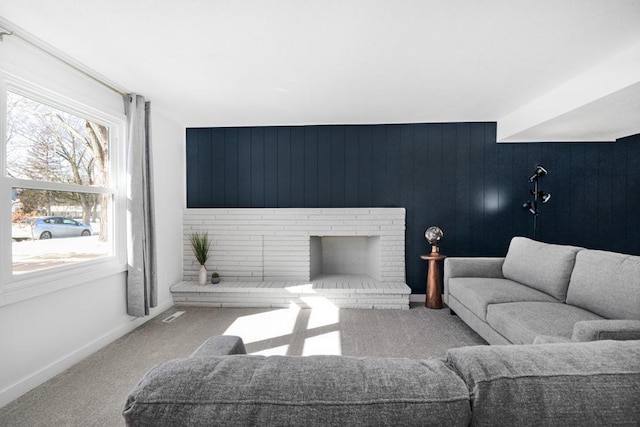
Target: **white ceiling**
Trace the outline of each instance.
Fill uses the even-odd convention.
[[[144,94],[158,109],[188,127],[222,126],[497,121],[499,140],[510,141],[611,140],[640,132],[640,1],[636,0],[253,0],[0,0],[0,16],[53,46],[128,91]]]

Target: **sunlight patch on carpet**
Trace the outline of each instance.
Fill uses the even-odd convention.
[[[224,333],[226,335],[236,335],[241,337],[246,344],[289,335],[293,333],[300,309],[288,308],[286,309],[281,309],[239,317],[228,327]]]

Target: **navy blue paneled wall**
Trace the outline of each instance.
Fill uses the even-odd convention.
[[[522,207],[522,203],[531,198],[527,179],[538,164],[544,165],[550,173],[540,180],[540,189],[552,193],[550,202],[541,206],[537,234],[539,240],[640,254],[640,134],[614,143],[566,143],[496,144],[496,123],[449,123],[433,124],[225,128],[196,128],[187,130],[187,206],[193,208],[222,207],[405,207],[407,212],[406,253],[407,282],[417,294],[424,292],[426,265],[418,256],[430,250],[423,233],[430,225],[439,225],[446,232],[441,253],[451,256],[504,256],[512,235],[532,236],[532,217]]]

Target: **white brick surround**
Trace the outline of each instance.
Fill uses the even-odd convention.
[[[409,308],[410,289],[405,282],[405,208],[341,208],[277,209],[266,208],[262,209],[189,209],[185,210],[183,227],[184,281],[171,287],[176,304],[230,307],[282,307],[292,303],[304,307],[310,293],[340,307],[369,308]],[[222,283],[218,285],[196,286],[198,266],[190,246],[190,234],[197,232],[208,231],[212,244],[207,269],[220,272]],[[322,267],[342,268],[350,262],[335,257],[344,257],[349,248],[364,248],[362,258],[353,261],[367,267],[363,275],[353,271],[332,271],[322,275]],[[357,237],[344,247],[336,237]],[[330,250],[337,250],[339,255],[326,254]],[[332,237],[323,243],[322,237]]]
[[[226,281],[311,281],[311,236],[380,236],[380,276],[375,278],[383,282],[405,282],[405,208],[337,208],[295,209],[186,209],[184,217],[184,281],[196,281],[199,266],[190,248],[189,235],[196,231],[208,231],[212,242],[211,258],[207,265],[208,271],[217,270]]]

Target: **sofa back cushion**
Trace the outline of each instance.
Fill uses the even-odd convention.
[[[152,369],[129,395],[123,414],[127,425],[151,425],[155,426],[198,425],[300,425],[304,426],[327,425],[415,425],[427,422],[433,425],[468,425],[471,419],[469,393],[463,380],[441,360],[432,359],[423,361],[406,359],[382,358],[358,358],[335,356],[313,356],[303,357],[234,355],[205,358],[188,358],[164,363]]]
[[[567,294],[567,290],[576,255],[582,248],[573,246],[549,244],[522,237],[514,237],[511,242],[502,269],[505,278],[521,283],[550,295],[564,303]]]
[[[608,319],[630,319],[640,320],[640,256],[634,256],[610,252],[593,250],[585,250],[578,253],[570,282],[566,302],[590,311]]]
[[[515,426],[530,423],[538,425],[637,425],[640,413],[640,341],[599,341],[582,343],[462,347],[449,350],[446,357],[448,362],[464,379],[470,391],[473,417],[471,425]]]

